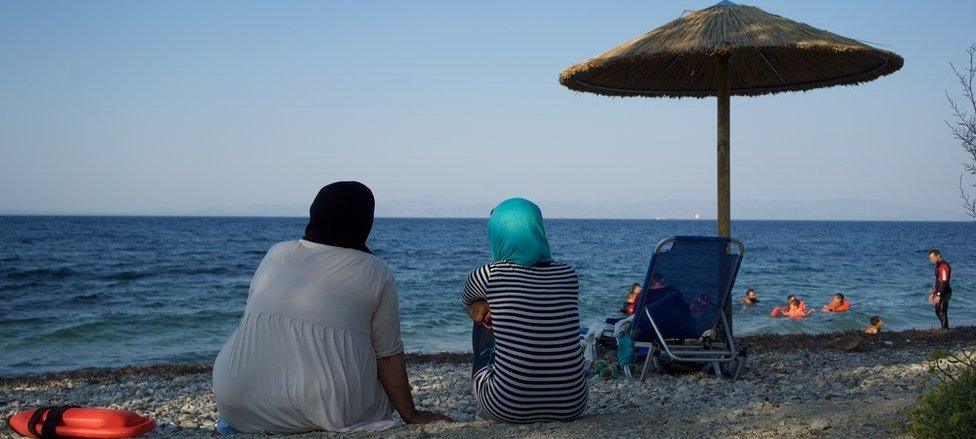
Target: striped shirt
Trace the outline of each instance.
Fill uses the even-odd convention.
[[[582,414],[587,402],[587,384],[582,374],[582,356],[580,347],[578,297],[578,276],[571,266],[559,263],[528,267],[506,262],[497,262],[480,267],[471,274],[462,293],[462,300],[466,306],[477,300],[488,300],[495,347],[492,363],[476,372],[473,377],[475,395],[483,414],[498,421],[518,423],[574,420]]]

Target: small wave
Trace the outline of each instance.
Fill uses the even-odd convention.
[[[145,308],[164,308],[168,307],[172,305],[171,303],[158,300],[151,300],[153,301],[146,302],[141,305]]]
[[[21,318],[4,319],[0,319],[0,327],[5,326],[25,325],[43,323],[47,320],[39,317],[19,317]]]
[[[794,265],[785,265],[780,269],[784,272],[789,273],[821,273],[826,271],[826,268],[807,265],[796,264]]]
[[[115,281],[136,280],[152,276],[154,273],[147,272],[129,271],[120,272],[111,274],[102,277],[102,279]]]
[[[159,271],[159,274],[174,275],[214,275],[231,273],[233,270],[224,265],[214,266],[187,265],[185,266],[169,266]],[[237,264],[233,267],[236,268]]]
[[[146,334],[167,330],[179,331],[198,327],[201,321],[208,322],[239,319],[243,312],[240,308],[221,310],[199,310],[188,312],[159,312],[148,314],[125,314],[103,315],[96,319],[90,318],[71,324],[66,322],[57,327],[51,327],[49,319],[44,331],[33,331],[22,335],[19,340],[13,341],[12,346],[25,348],[36,345],[45,345],[54,341],[81,340],[96,340],[101,342],[118,337],[126,337],[141,333]],[[22,326],[39,328],[44,319],[32,317],[2,322],[4,326]]]
[[[209,267],[195,267],[189,266],[187,267],[175,267],[158,270],[149,270],[143,271],[127,270],[102,276],[102,280],[115,281],[127,281],[143,279],[162,275],[173,276],[171,275],[184,276],[209,275],[220,275],[227,274],[232,272],[231,268],[223,266]]]
[[[171,273],[178,274],[195,275],[218,274],[226,274],[231,271],[227,267],[221,266],[216,267],[202,267],[192,268],[178,269],[170,271]]]
[[[83,294],[76,295],[71,298],[71,302],[82,303],[87,303],[96,302],[106,295],[96,292],[93,293]]]
[[[194,317],[205,318],[226,318],[230,317],[239,318],[243,315],[243,309],[229,309],[225,310],[200,310],[189,314]]]
[[[45,286],[43,283],[36,280],[30,280],[32,281],[0,284],[0,294],[7,292],[12,292],[21,290],[25,289],[36,288]]]
[[[33,279],[56,278],[64,278],[79,274],[78,272],[69,268],[63,267],[57,268],[45,268],[25,270],[19,270],[15,268],[8,270],[1,275],[9,279]]]
[[[118,323],[102,320],[100,321],[91,321],[66,327],[59,328],[45,334],[40,335],[44,338],[53,339],[70,339],[76,337],[83,338],[95,336],[102,333],[102,331],[115,328]]]

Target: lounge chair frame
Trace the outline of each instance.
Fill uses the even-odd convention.
[[[635,340],[634,346],[648,348],[641,375],[641,381],[645,380],[649,369],[652,364],[657,368],[661,367],[663,362],[661,353],[662,349],[668,360],[679,362],[706,363],[713,367],[716,374],[728,377],[734,380],[738,378],[745,365],[747,354],[745,350],[737,350],[731,328],[725,310],[731,299],[731,293],[745,249],[744,243],[734,238],[706,237],[673,236],[664,239],[658,243],[652,256],[644,287],[655,272],[655,265],[658,255],[667,250],[678,240],[714,240],[726,242],[726,253],[736,256],[730,273],[728,282],[720,293],[720,304],[718,308],[718,316],[712,326],[710,339],[691,344],[678,343],[677,340],[669,340],[664,337],[647,304],[640,311],[647,317],[654,332],[655,337],[650,340]],[[732,254],[729,250],[735,245],[739,251]],[[717,338],[720,330],[722,336]]]

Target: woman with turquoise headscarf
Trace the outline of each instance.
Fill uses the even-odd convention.
[[[473,336],[474,363],[472,373],[473,389],[481,417],[498,421],[519,423],[574,420],[582,414],[587,402],[587,384],[582,373],[582,355],[579,345],[578,277],[572,267],[553,260],[541,211],[533,202],[521,198],[513,198],[504,201],[493,210],[488,221],[488,237],[492,262],[478,268],[471,273],[460,297],[474,323]]]

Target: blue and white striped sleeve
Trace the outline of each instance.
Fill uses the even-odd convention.
[[[473,271],[470,275],[465,285],[461,295],[461,299],[465,306],[467,306],[476,301],[483,300],[487,300],[486,292],[488,280],[490,276],[490,265],[484,265]]]

